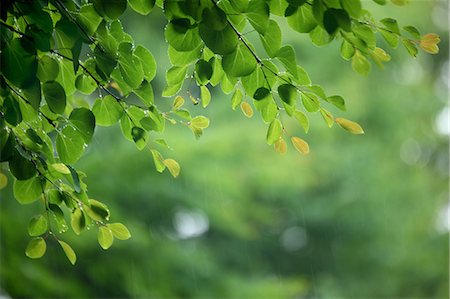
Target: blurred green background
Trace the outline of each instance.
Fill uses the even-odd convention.
[[[175,180],[167,173],[157,174],[149,151],[140,152],[121,136],[120,127],[96,130],[94,141],[77,167],[88,174],[87,181],[91,196],[109,204],[114,222],[120,221],[128,226],[133,236],[129,241],[118,241],[106,252],[96,242],[96,230],[87,231],[77,238],[70,231],[65,237],[78,254],[76,266],[71,266],[57,245],[51,246],[42,260],[29,260],[24,253],[28,238],[26,228],[28,219],[41,208],[37,203],[22,207],[12,198],[11,186],[1,191],[0,208],[0,297],[57,298],[401,298],[448,298],[449,173],[448,142],[449,134],[448,81],[448,1],[413,1],[406,7],[363,5],[374,10],[375,18],[394,17],[403,25],[415,24],[423,33],[434,32],[441,34],[440,55],[432,56],[421,53],[418,59],[411,59],[403,48],[388,52],[394,57],[383,71],[375,67],[367,79],[352,72],[350,64],[340,59],[337,42],[321,49],[313,46],[308,39],[285,29],[284,42],[295,46],[300,64],[309,72],[313,82],[323,85],[328,94],[342,94],[347,100],[348,112],[339,115],[358,121],[367,133],[362,136],[351,135],[336,126],[329,130],[319,115],[313,115],[311,132],[305,137],[297,123],[285,120],[289,133],[306,139],[311,147],[311,155],[301,157],[291,146],[287,155],[281,156],[265,144],[266,127],[257,116],[250,120],[230,108],[230,95],[223,95],[220,90],[212,90],[213,99],[207,111],[195,106],[192,110],[211,117],[211,125],[197,142],[188,128],[167,125],[166,139],[174,150],[161,150],[165,156],[175,158],[182,166],[181,176]],[[130,12],[122,21],[137,42],[147,46],[160,64],[154,87],[157,95],[162,91],[168,60],[162,28],[165,24],[161,12],[155,12],[146,18]],[[156,98],[161,107],[170,104],[171,99]]]

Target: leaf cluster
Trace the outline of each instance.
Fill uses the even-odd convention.
[[[368,75],[373,61],[380,67],[391,58],[377,43],[377,33],[394,49],[400,42],[411,56],[416,56],[419,48],[433,54],[438,52],[439,37],[434,34],[421,35],[414,26],[399,27],[396,20],[389,18],[377,21],[362,6],[360,0],[199,0],[169,1],[141,0],[89,1],[55,0],[17,1],[2,1],[0,21],[1,46],[0,105],[0,162],[7,166],[14,179],[14,196],[20,204],[40,203],[45,211],[30,220],[29,233],[32,238],[26,250],[27,257],[38,258],[45,254],[48,237],[54,238],[61,246],[72,264],[76,262],[75,252],[58,235],[68,230],[66,218],[70,218],[70,225],[77,235],[90,226],[98,226],[98,242],[105,250],[112,245],[114,238],[122,240],[131,237],[127,228],[119,223],[109,223],[110,214],[106,205],[89,197],[84,179],[86,175],[74,168],[74,164],[82,157],[97,127],[119,124],[125,138],[134,143],[139,150],[147,149],[154,162],[157,171],[162,172],[166,169],[176,178],[180,172],[180,165],[173,159],[164,157],[156,147],[171,148],[162,137],[166,124],[187,126],[198,139],[211,122],[206,116],[194,116],[186,107],[186,100],[206,108],[211,104],[216,86],[231,97],[231,109],[240,107],[245,116],[252,117],[257,110],[267,127],[266,141],[280,153],[286,153],[287,145],[283,137],[288,135],[294,148],[303,154],[309,153],[309,145],[303,138],[289,135],[282,119],[283,115],[296,119],[306,134],[309,129],[309,114],[320,113],[328,127],[336,124],[355,135],[365,133],[359,124],[341,117],[334,117],[330,110],[346,111],[345,99],[338,95],[327,95],[322,87],[312,83],[306,71],[297,64],[294,47],[282,43],[282,30],[276,20],[282,19],[299,34],[308,34],[313,44],[323,46],[333,41],[339,42],[341,54],[359,74]],[[166,72],[166,84],[161,97],[175,97],[169,111],[161,111],[160,96],[154,94],[152,82],[156,74],[157,63],[152,53],[142,45],[138,45],[124,29],[119,18],[128,7],[140,15],[148,15],[155,9],[162,9],[167,20],[164,32],[172,65]],[[251,41],[251,34],[260,42],[264,51],[259,52]],[[0,172],[0,189],[6,185],[7,177]],[[375,0],[380,4],[385,4],[385,0]],[[393,4],[404,3],[397,0]]]

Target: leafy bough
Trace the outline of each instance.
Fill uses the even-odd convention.
[[[323,46],[333,41],[341,43],[340,54],[359,74],[368,75],[372,61],[381,67],[390,59],[389,54],[377,45],[376,34],[380,34],[388,46],[395,48],[400,44],[415,58],[419,48],[435,55],[438,51],[439,36],[433,34],[421,35],[414,26],[400,27],[395,19],[374,20],[370,13],[362,8],[360,0],[213,0],[157,1],[153,0],[81,1],[62,0],[16,1],[6,0],[1,5],[0,160],[3,171],[12,173],[14,196],[20,204],[39,203],[43,211],[30,219],[28,229],[31,239],[25,251],[30,259],[44,256],[48,242],[58,243],[72,264],[76,262],[76,253],[61,237],[70,227],[76,235],[93,226],[98,227],[98,242],[103,249],[108,249],[116,239],[125,240],[132,236],[123,223],[110,223],[110,212],[105,204],[89,197],[84,179],[86,175],[73,167],[91,141],[96,127],[119,124],[125,138],[135,143],[139,150],[148,149],[159,173],[167,169],[175,177],[179,175],[180,165],[173,159],[164,157],[158,147],[171,148],[162,137],[166,123],[187,126],[198,139],[209,125],[209,119],[202,115],[192,116],[186,101],[207,108],[212,99],[210,88],[220,86],[223,92],[231,95],[232,110],[240,108],[246,117],[252,117],[257,110],[267,125],[266,141],[279,153],[286,153],[288,146],[285,138],[290,138],[293,147],[302,154],[309,153],[309,146],[303,137],[289,135],[282,119],[284,115],[295,118],[306,134],[309,129],[309,113],[320,113],[329,128],[336,124],[355,135],[364,133],[359,123],[340,117],[334,117],[331,110],[346,111],[345,100],[339,95],[327,95],[321,86],[313,84],[305,70],[297,64],[293,46],[282,44],[282,32],[278,22],[283,21],[300,34],[307,34],[314,45]],[[162,9],[168,22],[164,30],[172,67],[166,71],[166,85],[161,95],[174,99],[169,111],[161,111],[157,104],[160,99],[154,95],[152,82],[155,77],[157,64],[151,52],[143,46],[135,44],[132,37],[125,32],[119,19],[128,6],[138,14],[147,15],[157,6]],[[7,185],[7,176],[0,172],[0,189]],[[260,39],[263,51],[258,51],[252,42]],[[96,99],[91,96],[96,90],[99,95]],[[395,0],[393,4],[403,4],[402,0]],[[385,4],[385,0],[375,0],[380,4]]]

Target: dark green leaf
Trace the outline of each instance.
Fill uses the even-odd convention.
[[[270,94],[270,90],[264,87],[261,87],[257,89],[253,95],[253,98],[258,101],[259,101],[265,98]]]
[[[50,81],[43,84],[42,88],[44,97],[50,109],[55,113],[60,114],[64,113],[66,105],[66,94],[64,88],[58,82],[54,81]]]
[[[293,85],[289,84],[283,84],[278,87],[278,93],[282,101],[289,105],[295,105],[295,103],[297,95],[297,91],[295,87]]]
[[[238,38],[236,34],[230,26],[226,26],[223,30],[219,31],[215,31],[210,29],[206,24],[199,24],[199,31],[201,38],[205,43],[207,47],[217,54],[224,55],[228,54],[234,51],[237,46],[238,42]],[[191,50],[198,46],[198,42],[197,44]],[[178,50],[175,46],[174,48]]]
[[[59,64],[54,58],[47,55],[45,55],[40,58],[39,57],[37,72],[37,76],[41,82],[53,81],[57,78],[59,71]]]
[[[209,80],[212,76],[213,72],[213,68],[209,62],[202,59],[201,59],[199,60],[198,60],[195,66],[195,69],[198,82],[202,85],[205,85]]]
[[[23,47],[20,39],[16,38],[9,42],[7,46],[3,47],[0,55],[1,67],[1,71],[4,76],[15,85],[22,88],[26,87],[33,83],[35,79],[37,68],[37,61],[34,55],[27,52]]]

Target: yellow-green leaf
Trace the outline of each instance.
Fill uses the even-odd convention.
[[[1,190],[7,186],[8,180],[6,175],[0,172],[0,190]]]
[[[41,237],[37,237],[39,238],[34,238],[30,240],[27,246],[25,253],[29,258],[35,259],[40,258],[45,254],[47,246],[45,240]]]
[[[352,133],[353,134],[364,134],[364,130],[363,129],[358,123],[348,120],[344,118],[336,118],[335,121],[338,124],[344,129]]]
[[[211,95],[209,89],[205,86],[201,85],[203,86],[200,86],[200,96],[202,103],[202,107],[205,108],[208,106],[211,100]]]
[[[291,141],[296,150],[305,155],[309,153],[309,146],[307,142],[302,139],[298,137],[291,137]]]
[[[76,259],[77,259],[76,255],[74,251],[71,247],[71,246],[66,243],[66,242],[59,240],[58,241],[62,248],[66,256],[69,260],[72,265],[73,265],[76,263]]]
[[[287,145],[284,139],[283,138],[279,138],[274,144],[274,148],[277,153],[284,154],[287,152]]]
[[[183,97],[181,96],[177,96],[174,101],[172,106],[173,110],[177,110],[183,106],[185,102]]]
[[[432,54],[436,54],[439,52],[439,48],[437,45],[440,41],[440,37],[436,34],[432,33],[428,33],[428,34],[423,35],[420,40],[420,47],[425,51],[428,53]]]
[[[98,242],[103,249],[106,250],[111,247],[112,244],[114,239],[112,231],[107,227],[105,226],[99,226],[98,235]]]
[[[190,122],[193,127],[196,128],[204,129],[208,127],[210,122],[208,118],[204,116],[196,116]]]
[[[37,215],[30,219],[30,221],[28,225],[28,232],[30,236],[39,236],[43,234],[47,231],[48,227],[48,222],[46,218],[42,215]]]
[[[53,169],[54,168],[57,172],[64,174],[71,174],[70,170],[65,164],[61,163],[55,163],[51,165]]]
[[[126,240],[130,238],[131,236],[130,232],[129,231],[126,226],[121,223],[113,223],[107,225],[113,233],[114,237],[120,240]]]
[[[169,170],[172,176],[175,178],[179,175],[180,171],[180,167],[178,163],[173,159],[165,159],[163,163]]]
[[[323,118],[327,124],[330,129],[333,126],[334,122],[334,118],[332,114],[330,112],[323,108],[320,108],[320,112]]]
[[[246,102],[242,102],[241,105],[241,109],[243,113],[246,117],[251,118],[253,115],[253,110],[249,103]]]
[[[266,140],[269,145],[271,145],[277,141],[281,136],[283,128],[281,123],[278,119],[274,119],[270,124],[267,131]]]
[[[161,173],[162,172],[165,170],[165,166],[163,162],[164,160],[163,156],[161,155],[159,151],[152,149],[151,150],[152,156],[154,161],[156,170]]]

